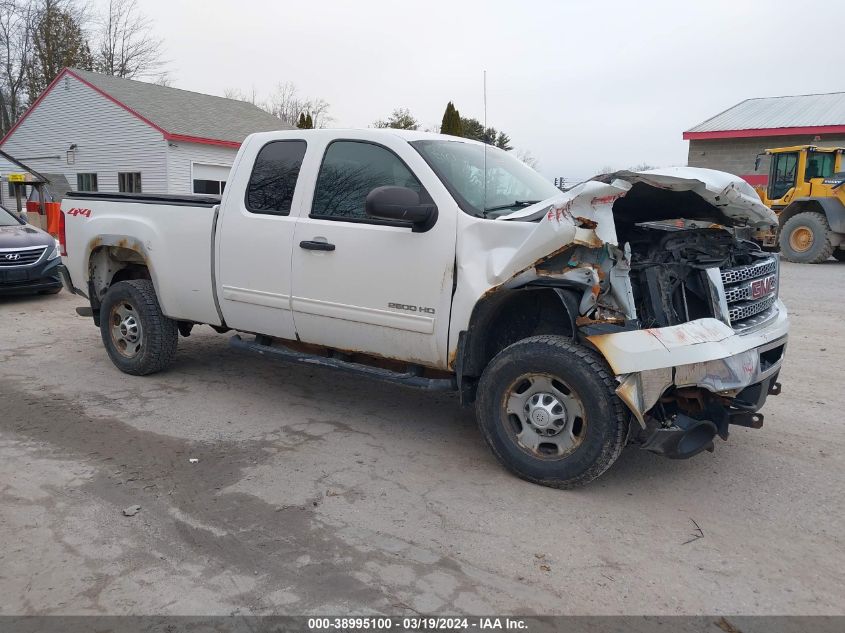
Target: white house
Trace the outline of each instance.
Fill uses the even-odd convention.
[[[143,82],[119,78],[66,67],[0,142],[0,148],[44,175],[64,176],[72,189],[105,192],[186,193],[221,194],[240,144],[249,133],[290,128],[279,119],[249,103]],[[7,175],[12,166],[0,165],[0,198],[6,206],[12,206]]]

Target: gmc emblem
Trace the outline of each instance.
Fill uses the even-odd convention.
[[[751,299],[759,299],[773,292],[776,288],[776,277],[773,275],[764,279],[760,279],[752,281],[751,286]]]

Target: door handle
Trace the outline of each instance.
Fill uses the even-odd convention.
[[[301,241],[299,245],[302,248],[307,250],[328,251],[335,251],[335,245],[330,243],[326,242],[311,240],[307,240],[305,241]]]

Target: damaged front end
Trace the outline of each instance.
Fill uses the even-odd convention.
[[[716,434],[727,440],[729,424],[760,428],[764,418],[758,412],[768,396],[779,393],[778,375],[786,347],[788,324],[786,310],[778,298],[779,266],[777,255],[764,252],[742,234],[776,223],[776,218],[745,182],[722,172],[681,168],[673,170],[614,174],[579,185],[555,203],[510,214],[506,220],[540,220],[536,230],[509,262],[520,270],[503,284],[507,287],[552,286],[558,291],[573,322],[574,337],[601,352],[616,376],[619,395],[639,424],[633,425],[630,440],[647,450],[673,458],[687,458],[711,447]],[[523,258],[542,249],[545,238],[571,236],[565,246],[526,265]]]

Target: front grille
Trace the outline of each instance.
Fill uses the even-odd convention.
[[[728,318],[732,327],[739,331],[760,325],[775,315],[779,281],[778,270],[778,261],[776,257],[770,257],[755,264],[719,270],[724,289],[724,294],[728,310]]]
[[[0,250],[0,267],[4,268],[31,265],[35,263],[40,259],[47,247],[42,245],[41,247],[13,250]]]

